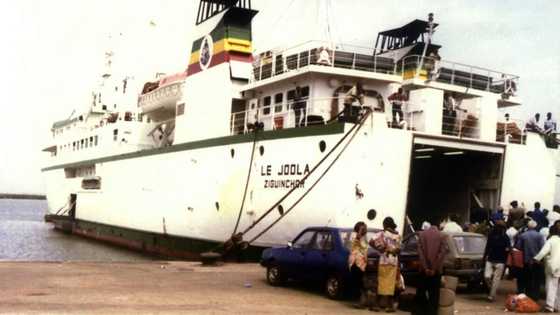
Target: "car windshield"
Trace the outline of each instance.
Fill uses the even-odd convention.
[[[341,230],[340,232],[339,230],[340,236],[340,237],[344,246],[349,250],[347,251],[351,251],[351,244],[352,246],[351,240],[352,230]],[[372,239],[373,238],[375,233],[380,232],[376,230],[368,230],[366,237],[368,241]],[[378,252],[370,246],[368,248],[368,256],[369,256]]]
[[[453,239],[458,252],[461,253],[466,253],[483,254],[485,248],[486,242],[485,238],[480,236],[467,236],[462,235],[458,236],[453,236]]]

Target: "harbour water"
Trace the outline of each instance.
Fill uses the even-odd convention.
[[[47,205],[46,200],[22,200],[0,199],[0,260],[19,261],[111,261],[119,262],[140,261],[149,261],[153,258],[131,251],[55,231],[50,223],[44,222],[43,217],[46,211]]]

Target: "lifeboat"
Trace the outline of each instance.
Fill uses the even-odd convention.
[[[186,76],[186,72],[182,72],[173,75],[167,76],[158,81],[145,83],[142,92],[139,97],[138,102],[138,106],[144,114],[146,114],[156,121],[165,120],[174,117],[176,104],[181,98],[184,84]]]

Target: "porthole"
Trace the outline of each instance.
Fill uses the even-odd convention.
[[[367,217],[370,221],[374,220],[377,214],[375,209],[370,209],[367,213]]]
[[[264,153],[264,146],[261,145],[259,148],[259,152],[262,157]]]
[[[326,148],[326,142],[323,140],[322,139],[319,143],[319,148],[321,152],[324,152]]]
[[[278,207],[278,211],[281,216],[284,215],[284,209],[282,205],[279,205]]]
[[[219,202],[215,202],[215,206],[217,211],[219,211]]]
[[[236,151],[232,148],[230,151],[231,157],[234,158],[235,152]]]

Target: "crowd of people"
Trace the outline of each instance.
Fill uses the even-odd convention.
[[[502,207],[491,213],[476,211],[470,221],[476,222],[462,228],[464,230],[488,235],[483,258],[485,262],[484,276],[488,289],[488,301],[494,301],[496,293],[502,279],[507,271],[507,276],[515,279],[517,286],[517,294],[524,294],[535,301],[539,301],[541,289],[545,287],[546,295],[545,312],[555,312],[560,310],[560,293],[558,289],[560,277],[560,206],[554,205],[552,211],[541,208],[540,202],[535,202],[533,210],[527,211],[524,205],[519,205],[518,201],[511,201],[507,214]],[[443,227],[444,231],[449,224],[456,231],[458,224],[452,219]]]
[[[375,301],[361,300],[357,307],[364,307],[368,305],[371,311],[378,311],[382,308],[387,312],[395,312],[395,296],[404,289],[404,281],[399,268],[399,258],[401,238],[397,231],[397,226],[391,217],[386,217],[383,221],[383,230],[375,234],[367,241],[367,225],[363,222],[356,223],[352,237],[352,245],[348,263],[353,277],[353,286],[362,290],[361,296],[366,298],[370,296],[365,292],[369,289],[366,284],[371,282],[375,283]],[[418,240],[418,251],[421,268],[421,279],[418,286],[415,301],[417,314],[436,314],[438,305],[443,265],[443,260],[447,252],[447,245],[444,234],[439,230],[437,221],[432,220],[429,227],[419,233]],[[380,253],[376,275],[367,272],[367,251],[370,246]],[[367,279],[373,276],[377,279]]]
[[[488,291],[488,301],[493,302],[502,279],[508,277],[516,280],[518,294],[524,294],[535,301],[539,301],[541,289],[546,288],[545,312],[560,312],[560,292],[559,288],[560,274],[560,206],[554,205],[552,212],[542,208],[539,202],[535,202],[533,210],[528,211],[516,201],[511,201],[508,211],[500,208],[493,212],[487,211],[476,211],[470,216],[473,223],[463,226],[459,224],[460,218],[452,213],[443,223],[436,219],[424,222],[418,236],[418,250],[421,278],[418,282],[415,299],[415,314],[437,314],[438,300],[443,271],[443,262],[448,250],[445,233],[456,233],[466,231],[481,233],[487,235],[487,241],[483,256],[484,264],[484,278]],[[357,307],[369,306],[371,310],[377,311],[383,308],[388,312],[394,312],[395,297],[405,286],[399,267],[399,257],[401,238],[397,231],[397,227],[392,217],[386,217],[383,222],[383,231],[370,235],[371,239],[367,240],[367,225],[363,222],[359,222],[355,225],[349,262],[354,281],[353,286],[362,290],[362,297],[366,297],[364,283],[375,283],[376,288],[375,302],[367,304],[362,298]],[[381,253],[376,274],[367,273],[367,253],[369,246]],[[368,276],[376,279],[367,279]]]

